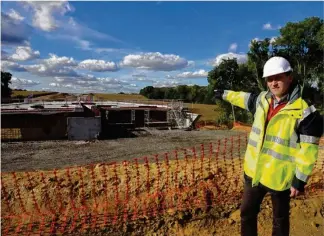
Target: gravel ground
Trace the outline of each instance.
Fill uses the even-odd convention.
[[[49,170],[56,168],[63,168],[69,166],[91,164],[89,163],[107,162],[127,160],[147,155],[161,153],[173,150],[180,147],[189,147],[217,140],[217,139],[227,137],[234,135],[242,134],[242,132],[223,130],[193,131],[171,130],[160,131],[154,130],[137,132],[138,137],[134,138],[123,138],[111,140],[98,140],[93,142],[71,141],[64,140],[60,141],[19,142],[11,143],[1,143],[1,172],[20,171]]]

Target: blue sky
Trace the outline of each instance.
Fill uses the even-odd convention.
[[[1,2],[1,53],[1,69],[13,73],[12,87],[30,90],[47,90],[76,93],[95,92],[138,92],[142,88],[149,85],[159,87],[185,84],[207,85],[207,73],[223,59],[236,57],[240,63],[245,61],[251,40],[263,39],[267,37],[273,40],[279,35],[279,29],[288,22],[295,22],[303,20],[307,17],[316,16],[323,18],[323,2],[162,2],[68,2],[64,1],[46,2],[20,2]]]

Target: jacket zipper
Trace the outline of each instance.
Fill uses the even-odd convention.
[[[275,117],[281,112],[286,110],[290,111],[288,110],[299,110],[298,108],[292,109],[282,108],[277,114],[272,117],[267,125],[266,129],[264,129],[262,140],[262,143],[260,151],[256,161],[256,167],[257,165],[258,164],[261,153],[263,146],[264,141],[266,133],[267,133],[267,130],[271,121]],[[267,118],[267,115],[263,106],[262,104],[261,108],[262,107],[264,114],[264,118],[266,123]],[[265,98],[266,102],[267,100],[268,106],[270,106],[269,102],[267,98]],[[260,98],[260,102],[261,104],[261,100]],[[287,106],[289,103],[288,101]],[[253,184],[253,179],[252,182]]]

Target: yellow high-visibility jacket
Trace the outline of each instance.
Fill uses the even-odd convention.
[[[250,134],[244,160],[244,171],[246,175],[252,179],[252,186],[256,186],[260,183],[269,188],[278,191],[282,191],[288,189],[292,186],[298,189],[303,189],[311,173],[318,156],[318,146],[320,138],[323,133],[323,120],[314,106],[309,106],[307,102],[301,97],[299,85],[295,85],[290,91],[288,97],[289,103],[270,119],[265,129],[265,125],[270,104],[271,94],[268,90],[259,94],[255,94],[225,90],[223,96],[223,100],[230,102],[234,105],[250,111],[254,114],[254,120],[251,133]]]

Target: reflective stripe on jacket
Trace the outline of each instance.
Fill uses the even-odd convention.
[[[297,84],[291,91],[288,104],[277,113],[269,122],[265,131],[265,124],[270,104],[271,95],[269,91],[262,92],[258,95],[249,93],[224,90],[223,99],[235,105],[252,112],[254,115],[254,121],[250,135],[244,160],[244,171],[246,175],[252,178],[252,186],[256,186],[259,182],[267,187],[277,191],[282,191],[290,188],[293,182],[298,184],[298,181],[307,182],[318,156],[318,148],[319,140],[323,132],[323,121],[314,106],[309,106],[305,100],[300,95],[300,88]]]

